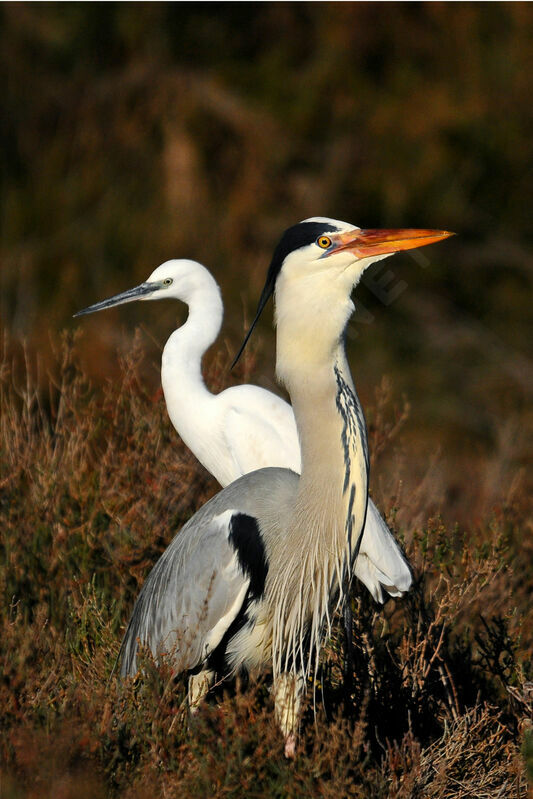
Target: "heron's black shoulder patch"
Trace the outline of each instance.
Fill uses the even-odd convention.
[[[243,572],[250,580],[249,593],[252,599],[258,599],[262,597],[265,587],[265,582],[268,571],[268,564],[261,534],[256,519],[249,515],[242,513],[236,513],[231,517],[229,540],[237,555],[240,566]]]

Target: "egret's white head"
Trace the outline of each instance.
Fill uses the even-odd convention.
[[[218,287],[208,270],[198,262],[186,259],[174,259],[166,262],[155,269],[146,281],[135,287],[89,307],[77,312],[75,316],[87,314],[114,306],[139,300],[156,300],[168,298],[179,299],[188,304],[195,293],[205,288],[213,292],[213,286],[219,292]]]
[[[279,312],[280,293],[284,296],[285,305],[289,301],[293,310],[314,314],[315,322],[320,323],[316,312],[321,310],[324,315],[333,313],[335,300],[344,298],[348,304],[351,291],[367,267],[374,262],[400,251],[415,248],[442,240],[453,234],[446,231],[419,229],[362,229],[352,224],[324,217],[311,217],[287,229],[282,236],[274,252],[254,321],[234,362],[236,363],[263,309],[271,295],[275,292]]]

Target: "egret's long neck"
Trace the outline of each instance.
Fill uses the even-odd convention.
[[[318,648],[324,619],[328,614],[333,589],[340,586],[343,574],[357,547],[366,516],[368,473],[368,455],[365,422],[347,362],[344,345],[344,330],[354,307],[344,286],[335,286],[330,289],[332,297],[320,299],[321,307],[312,304],[317,292],[310,293],[308,305],[300,296],[291,296],[290,287],[285,286],[276,296],[277,338],[277,373],[289,391],[296,418],[302,453],[302,472],[290,526],[290,541],[294,543],[294,551],[281,579],[286,583],[282,590],[280,581],[275,590],[298,599],[292,608],[285,602],[285,620],[276,634],[283,637],[293,658],[295,645],[299,646],[304,657],[305,647],[297,640],[306,624],[310,627],[312,648]]]
[[[215,340],[220,330],[223,316],[223,307],[219,288],[210,275],[206,275],[206,279],[186,296],[179,297],[188,304],[189,310],[187,321],[170,336],[163,350],[161,375],[164,394],[170,418],[180,435],[187,443],[189,428],[194,436],[194,429],[201,417],[201,409],[213,396],[206,387],[203,379],[201,367],[203,354]]]

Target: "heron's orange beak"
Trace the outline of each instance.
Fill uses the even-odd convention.
[[[351,252],[359,258],[364,258],[372,256],[394,253],[400,251],[412,249],[438,242],[455,234],[451,232],[427,229],[360,229],[355,231],[349,231],[331,236],[334,247],[330,253],[346,250]]]

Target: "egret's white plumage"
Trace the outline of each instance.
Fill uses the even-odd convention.
[[[197,262],[186,260],[171,260],[158,267],[148,279],[147,283],[172,278],[173,284],[165,291],[156,291],[149,299],[175,298],[187,304],[190,311],[186,322],[171,334],[163,350],[161,375],[166,404],[171,421],[184,442],[213,476],[224,487],[245,473],[267,466],[280,466],[299,470],[300,458],[296,426],[290,405],[272,393],[253,385],[231,387],[215,395],[208,390],[204,382],[201,367],[203,354],[218,337],[223,317],[223,307],[219,287],[207,269]]]
[[[152,291],[135,296],[130,290],[88,308],[88,312],[135,300],[177,299],[187,304],[189,311],[187,321],[172,333],[165,345],[162,356],[161,379],[169,417],[181,438],[198,459],[223,487],[249,472],[269,466],[285,467],[301,473],[301,456],[296,423],[291,406],[280,397],[265,389],[252,385],[230,387],[215,395],[206,388],[201,369],[202,357],[218,336],[223,321],[223,305],[219,287],[210,272],[198,262],[185,259],[173,259],[159,266],[141,286],[154,287]],[[393,596],[400,596],[411,586],[411,573],[398,545],[373,502],[369,499],[368,511],[359,556],[354,567],[354,574],[368,589],[376,601],[384,602],[384,591]]]
[[[336,220],[312,219],[288,229],[276,247],[254,323],[271,294],[275,291],[277,328],[277,373],[291,395],[302,449],[301,478],[289,469],[271,468],[253,471],[230,484],[199,510],[174,538],[147,578],[136,603],[122,646],[122,675],[136,674],[138,642],[147,644],[157,658],[166,652],[180,671],[228,674],[242,668],[273,666],[276,713],[286,737],[286,754],[292,754],[302,680],[320,647],[324,628],[345,576],[357,558],[367,511],[368,454],[364,419],[345,356],[343,334],[353,308],[350,295],[366,267],[376,258],[445,238],[450,234],[440,231],[367,231]],[[163,284],[145,284],[131,292],[148,296]]]

